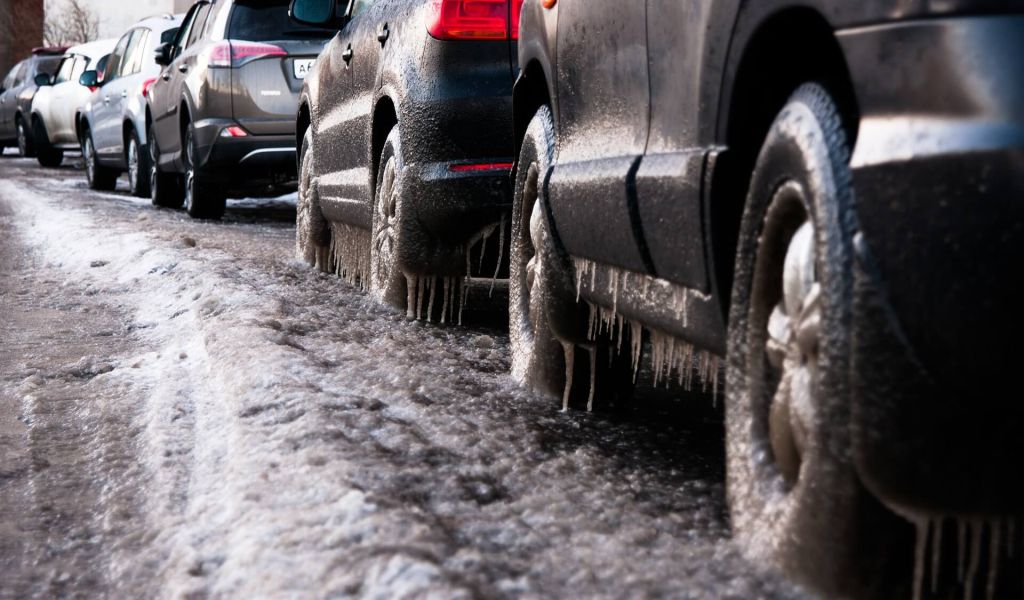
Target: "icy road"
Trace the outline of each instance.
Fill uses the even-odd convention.
[[[231,202],[223,223],[194,222],[180,211],[158,210],[124,193],[92,194],[77,169],[42,170],[32,161],[3,157],[0,166],[0,596],[212,597],[552,597],[795,598],[804,593],[742,558],[730,540],[724,494],[721,416],[707,397],[666,398],[664,394],[642,393],[630,410],[560,413],[559,403],[517,388],[509,378],[508,339],[495,312],[467,313],[465,328],[425,324],[383,308],[336,278],[314,272],[294,259],[293,200]]]

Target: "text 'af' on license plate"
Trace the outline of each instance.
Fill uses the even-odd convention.
[[[315,59],[299,59],[294,61],[293,66],[294,70],[294,74],[297,79],[304,79],[311,70],[315,62]]]

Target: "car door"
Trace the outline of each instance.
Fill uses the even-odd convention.
[[[23,66],[23,63],[17,63],[5,77],[0,94],[0,139],[5,140],[9,140],[14,139],[16,134],[13,121],[16,103],[16,95],[15,90],[17,78],[19,71]]]
[[[638,272],[648,272],[649,268],[636,233],[631,180],[647,142],[649,119],[649,95],[646,6],[644,2],[623,2],[619,0],[579,0],[558,3],[557,58],[558,129],[555,166],[549,179],[548,198],[560,239],[572,255]]]
[[[93,115],[94,119],[92,133],[96,154],[105,161],[111,160],[115,154],[121,133],[121,125],[117,111],[116,99],[120,92],[120,85],[118,81],[122,65],[126,62],[127,49],[133,33],[128,32],[120,38],[111,54],[104,71],[102,83],[93,108]]]
[[[371,202],[372,191],[370,153],[371,139],[371,116],[375,94],[380,85],[381,58],[388,44],[378,41],[378,35],[384,27],[391,0],[352,0],[347,8],[347,23],[330,44],[321,58],[324,62],[320,68],[321,90],[315,133],[319,148],[331,149],[317,153],[318,170],[321,176],[318,185],[324,210],[331,218],[369,229],[372,215]]]
[[[180,30],[175,45],[173,58],[170,65],[160,74],[164,84],[156,95],[159,105],[155,116],[158,142],[162,155],[171,157],[175,165],[180,168],[182,143],[180,129],[182,115],[180,109],[183,97],[185,80],[196,65],[196,50],[212,5],[208,2],[199,2],[190,9]]]
[[[72,82],[72,75],[76,61],[81,58],[70,54],[62,61],[53,80],[47,114],[43,115],[49,138],[54,143],[62,143],[61,134],[67,127],[68,117],[65,115],[70,94],[70,87],[72,83],[77,86],[77,81]]]
[[[118,66],[117,78],[110,87],[109,92],[104,98],[105,103],[109,97],[110,112],[112,123],[116,123],[116,129],[112,129],[109,136],[105,140],[106,146],[105,151],[110,157],[115,157],[119,160],[124,157],[124,143],[123,118],[129,95],[137,85],[133,75],[139,71],[142,46],[147,30],[138,27],[125,35],[129,37],[124,56]]]

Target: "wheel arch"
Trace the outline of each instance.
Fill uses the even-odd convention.
[[[301,174],[302,151],[303,141],[306,133],[311,125],[311,116],[308,98],[304,97],[300,101],[296,121],[296,148],[297,172]]]
[[[371,197],[376,191],[375,189],[381,154],[390,131],[399,124],[398,115],[395,103],[389,95],[383,95],[378,99],[374,109],[371,126],[370,187],[372,191]]]
[[[711,276],[727,322],[731,298],[734,264],[740,226],[752,171],[762,144],[773,121],[792,93],[803,83],[814,82],[821,84],[832,96],[838,106],[851,147],[856,141],[859,122],[859,110],[848,66],[833,27],[821,12],[809,7],[792,7],[753,17],[741,15],[735,28],[719,99],[716,140],[727,149],[716,160],[707,209],[709,215]]]
[[[529,124],[537,110],[542,106],[551,104],[551,95],[545,70],[538,59],[533,59],[522,69],[521,73],[514,86],[513,97],[514,156],[518,158],[521,148],[522,142]]]

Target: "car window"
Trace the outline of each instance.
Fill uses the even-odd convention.
[[[103,80],[105,82],[112,81],[118,77],[120,72],[121,66],[125,59],[126,51],[131,38],[131,32],[123,36],[118,42],[108,61]]]
[[[181,25],[173,42],[175,47],[172,59],[180,55],[185,46],[197,12],[200,5],[195,4],[188,12]]]
[[[309,39],[329,39],[336,33],[322,29],[295,23],[288,18],[288,0],[240,0],[235,3],[230,19],[227,36],[232,39],[261,42],[266,41]]]
[[[55,74],[62,58],[61,56],[55,56],[39,59],[35,64],[35,69],[31,77],[34,78],[35,74],[44,73],[51,75]]]
[[[376,0],[352,0],[352,4],[350,10],[350,16],[353,18],[357,16],[372,5]]]
[[[140,29],[133,30],[120,71],[120,77],[128,76],[139,72],[141,65],[141,55],[144,49],[144,42],[148,30]]]
[[[28,69],[28,64],[24,62],[19,65],[13,86],[11,87],[17,87],[23,84],[25,80]]]
[[[69,81],[77,82],[85,71],[89,61],[88,57],[80,56],[75,59],[75,60]]]
[[[9,72],[5,78],[3,84],[3,88],[8,89],[14,87],[14,83],[16,79],[18,69],[20,68],[20,65],[15,65]]]
[[[57,72],[56,76],[53,80],[54,85],[70,81],[72,71],[76,58],[73,56],[63,59]]]
[[[191,46],[201,38],[207,17],[211,9],[211,5],[207,4],[200,7],[198,10],[185,47],[187,48]]]
[[[178,35],[179,28],[175,27],[164,31],[161,35],[160,42],[161,46],[163,44],[173,43]]]

